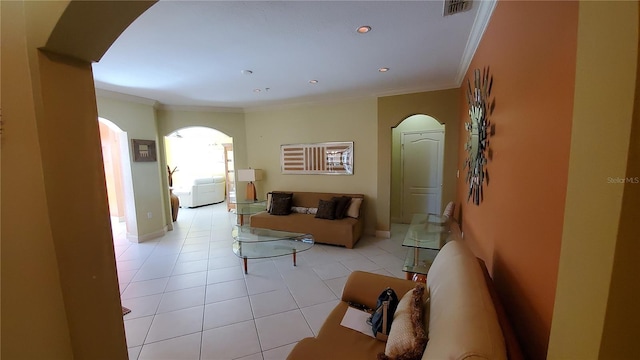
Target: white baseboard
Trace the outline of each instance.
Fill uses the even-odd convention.
[[[390,238],[391,236],[391,232],[389,231],[376,230],[375,236],[379,238]]]
[[[167,232],[167,226],[163,227],[165,228],[159,230],[152,233],[145,234],[140,236],[127,233],[127,238],[128,240],[136,243],[140,243],[160,237],[164,236]]]

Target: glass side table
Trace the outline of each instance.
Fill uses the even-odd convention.
[[[253,215],[266,210],[266,200],[234,200],[233,204],[235,207],[235,211],[239,218],[239,222],[242,227],[245,221],[244,217]]]
[[[407,279],[411,279],[414,274],[419,274],[426,275],[434,259],[438,252],[450,238],[451,228],[450,218],[434,214],[414,214],[402,244],[404,246],[410,248],[407,253],[403,267]]]

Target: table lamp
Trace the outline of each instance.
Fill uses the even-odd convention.
[[[248,182],[246,190],[246,200],[251,200],[256,201],[257,199],[255,184],[252,182],[262,180],[262,170],[258,169],[254,169],[248,168],[250,169],[241,169],[237,170],[237,180],[241,182]]]

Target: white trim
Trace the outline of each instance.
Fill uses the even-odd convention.
[[[164,236],[167,232],[168,227],[164,226],[163,228],[157,231],[147,234],[139,236],[128,233],[127,234],[127,238],[128,240],[133,242],[140,243],[160,237]]]
[[[461,86],[465,75],[467,72],[472,59],[477,49],[490,20],[492,14],[496,6],[497,2],[496,0],[488,0],[484,1],[476,1],[475,4],[479,4],[478,11],[471,30],[470,35],[461,60],[456,80],[457,87]]]
[[[158,102],[155,100],[137,96],[127,94],[108,90],[99,88],[96,86],[95,90],[96,92],[96,96],[101,97],[119,100],[147,105],[153,106],[154,107],[158,105]]]
[[[391,231],[376,230],[375,232],[375,236],[378,238],[391,238]]]
[[[223,107],[209,106],[187,105],[170,105],[159,103],[156,107],[158,110],[171,111],[197,112],[209,112],[232,113],[243,113],[244,109],[240,107]]]

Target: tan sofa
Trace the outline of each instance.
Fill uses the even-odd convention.
[[[267,212],[262,212],[251,216],[251,226],[260,228],[305,233],[309,233],[313,235],[316,242],[320,243],[338,245],[344,246],[348,248],[352,248],[360,238],[363,232],[364,223],[362,215],[362,205],[361,203],[357,217],[347,217],[337,220],[331,220],[316,218],[314,214],[310,214],[292,213],[288,215],[273,215]],[[354,198],[359,198],[364,199],[364,194],[321,193],[317,192],[293,192],[292,207],[311,208],[317,208],[320,200],[329,200],[333,197],[348,196]]]
[[[482,262],[475,257],[462,240],[455,240],[446,244],[436,257],[428,275],[425,293],[429,300],[422,303],[429,340],[421,359],[490,359],[494,360],[511,359],[519,360],[523,358],[520,348],[493,288],[491,281]],[[387,287],[392,287],[400,298],[417,284],[412,281],[375,274],[356,271],[351,274],[345,285],[341,301],[328,316],[316,337],[303,339],[294,347],[287,359],[293,360],[336,359],[376,359],[377,354],[385,351],[385,343],[353,330],[340,325],[348,306],[348,302],[362,304],[370,308],[374,307],[378,295]],[[391,334],[402,326],[394,328],[395,321],[391,327]]]

